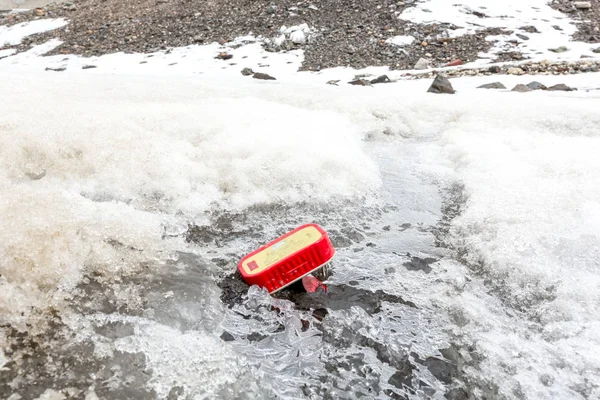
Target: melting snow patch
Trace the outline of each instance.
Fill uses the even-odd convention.
[[[11,26],[0,26],[0,46],[14,45],[18,45],[25,37],[64,27],[68,22],[60,17],[59,19],[45,19],[22,23]]]
[[[458,29],[448,31],[449,37],[456,37],[474,33],[489,28],[502,28],[513,33],[506,35],[501,35],[487,38],[495,42],[490,52],[480,54],[480,58],[495,58],[498,53],[508,51],[514,51],[519,52],[533,59],[543,59],[574,60],[579,59],[581,55],[592,55],[588,44],[570,41],[571,37],[576,32],[576,25],[562,13],[551,8],[546,0],[510,0],[499,2],[493,2],[485,0],[466,0],[458,4],[444,0],[429,0],[417,3],[415,7],[408,8],[399,17],[412,22],[429,24],[438,23],[448,23],[456,25]],[[570,50],[563,53],[554,53],[548,49],[565,46]]]

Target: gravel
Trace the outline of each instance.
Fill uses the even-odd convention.
[[[270,39],[277,37],[282,26],[288,27],[306,23],[314,32],[307,37],[297,34],[294,41],[286,40],[281,47],[267,46],[271,52],[299,48],[306,50],[302,70],[318,70],[329,67],[344,66],[359,68],[370,66],[386,65],[394,69],[411,69],[420,58],[428,58],[433,66],[441,66],[458,59],[468,62],[476,59],[479,52],[486,51],[493,45],[484,39],[489,35],[502,33],[501,29],[490,29],[458,38],[447,38],[447,31],[458,28],[448,24],[420,25],[401,20],[397,16],[408,6],[401,2],[386,0],[328,0],[300,1],[280,0],[275,7],[267,0],[141,0],[130,2],[119,0],[78,0],[71,3],[49,4],[40,16],[40,10],[8,15],[0,24],[13,24],[34,19],[64,17],[71,21],[66,28],[33,36],[25,40],[17,49],[22,51],[51,38],[59,38],[64,43],[49,54],[74,54],[94,56],[118,52],[153,52],[187,45],[217,42],[224,43],[250,33]],[[412,44],[400,47],[385,41],[397,35],[409,35],[415,38]]]
[[[273,40],[280,35],[280,29],[305,23],[312,29],[311,33],[296,31],[280,46],[265,44],[269,51],[305,49],[305,59],[301,70],[318,70],[331,67],[344,66],[359,68],[370,66],[389,66],[393,69],[413,69],[420,59],[427,59],[434,68],[459,60],[464,63],[475,60],[478,53],[487,51],[492,45],[486,36],[511,33],[498,28],[482,30],[475,34],[454,38],[448,38],[448,32],[459,27],[448,24],[421,25],[398,19],[398,15],[406,8],[412,6],[412,1],[372,0],[316,0],[312,1],[270,0],[77,0],[69,3],[53,3],[44,8],[6,16],[0,22],[9,25],[34,19],[64,17],[71,21],[67,27],[27,38],[16,48],[19,52],[52,38],[59,38],[64,43],[49,54],[72,54],[95,56],[118,52],[137,52],[148,53],[187,45],[217,42],[225,43],[237,37],[250,34]],[[582,22],[574,39],[595,43],[600,41],[600,0],[590,0],[590,9],[577,9],[571,0],[555,0],[551,6]],[[499,53],[495,62],[525,61],[525,56],[517,52]],[[410,45],[398,46],[386,41],[397,35],[410,36],[416,38]],[[524,26],[524,31],[534,33],[537,28]]]

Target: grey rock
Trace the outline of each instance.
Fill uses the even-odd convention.
[[[43,178],[46,174],[46,170],[42,170],[41,172],[26,172],[26,176],[27,176],[32,180],[39,180]]]
[[[529,92],[533,91],[532,89],[527,86],[522,84],[517,84],[512,90],[512,91],[517,92]]]
[[[478,88],[487,89],[506,89],[506,88],[502,83],[498,82],[493,82],[495,83],[490,83],[479,86]]]
[[[81,69],[93,69],[98,67],[95,65],[85,65],[81,67],[83,68]]]
[[[387,83],[391,82],[391,81],[387,75],[382,75],[370,81],[371,84]]]
[[[600,47],[598,47],[594,49],[593,48],[592,52],[598,54],[600,53]]]
[[[428,92],[432,93],[445,94],[454,94],[455,92],[452,86],[450,81],[442,74],[438,74],[428,90]]]
[[[526,85],[528,87],[533,90],[546,90],[547,88],[547,87],[539,82],[535,81],[533,81]]]
[[[326,84],[331,85],[339,86],[338,85],[338,83],[341,81],[339,80],[330,80],[326,82]]]
[[[456,365],[448,361],[441,358],[435,357],[428,357],[424,363],[432,374],[438,379],[443,382],[447,384],[451,384],[454,377],[458,374],[458,369]]]
[[[245,76],[249,76],[254,74],[253,70],[250,68],[244,68],[241,72],[241,74]]]
[[[419,70],[428,69],[429,67],[430,61],[424,58],[420,58],[417,62],[414,67],[415,70]]]
[[[371,82],[365,79],[356,79],[347,83],[357,86],[371,86]]]
[[[550,51],[557,53],[561,53],[565,52],[569,50],[566,46],[559,46],[561,47],[547,49]]]
[[[564,84],[557,84],[547,88],[548,91],[573,91],[577,89],[573,88],[572,88]]]
[[[516,36],[523,40],[530,40],[528,39],[530,38],[525,35],[517,33]]]
[[[539,31],[535,26],[531,25],[527,26],[525,26],[518,28],[526,32],[531,33],[539,33]]]
[[[45,71],[48,71],[61,72],[66,70],[66,67],[52,68],[49,67],[45,68]]]
[[[256,72],[253,76],[254,79],[267,80],[276,80],[276,78],[269,75],[265,73]]]
[[[501,67],[497,66],[491,66],[490,68],[489,66],[488,72],[493,73],[500,73],[501,71]]]

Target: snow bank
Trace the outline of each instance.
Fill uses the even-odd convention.
[[[377,168],[362,152],[360,131],[344,116],[330,111],[307,110],[303,107],[258,99],[247,89],[237,95],[191,82],[155,90],[159,79],[143,82],[131,78],[93,79],[65,75],[34,84],[18,71],[8,79],[3,88],[12,95],[0,98],[0,188],[4,194],[0,200],[0,256],[4,261],[1,267],[0,311],[5,316],[28,312],[34,307],[53,305],[89,271],[112,277],[116,273],[133,273],[141,262],[164,258],[171,246],[161,239],[164,221],[200,218],[212,207],[240,209],[259,203],[301,201],[366,195],[380,184]]]

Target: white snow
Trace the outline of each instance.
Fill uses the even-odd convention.
[[[395,36],[391,38],[386,40],[387,43],[390,43],[399,46],[404,46],[409,45],[413,43],[415,39],[413,36],[405,36],[399,35],[401,36]]]
[[[29,22],[25,22],[10,26],[0,26],[0,46],[12,45],[16,45],[20,44],[23,38],[36,34],[60,28],[67,25],[67,21],[61,18],[57,19],[42,19]]]
[[[303,44],[310,40],[311,36],[314,35],[314,30],[304,23],[299,25],[289,27],[283,26],[280,29],[280,36],[274,39],[274,43],[278,46],[281,46],[285,40],[289,40],[295,44]]]
[[[0,50],[0,59],[3,58],[10,56],[16,53],[18,51],[15,49],[7,49],[3,50]]]

